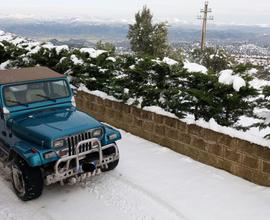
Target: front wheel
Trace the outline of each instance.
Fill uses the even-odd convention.
[[[36,167],[30,167],[24,160],[20,158],[17,158],[12,161],[12,167],[11,165],[12,173],[11,171],[12,177],[12,181],[14,189],[16,194],[21,200],[26,201],[31,200],[37,198],[42,194],[43,188],[43,181],[42,174],[40,168]]]

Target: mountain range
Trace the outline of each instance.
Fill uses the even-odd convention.
[[[38,20],[30,17],[22,19],[18,18],[0,17],[0,29],[39,40],[45,40],[56,39],[60,41],[67,41],[71,39],[79,41],[85,41],[94,43],[99,40],[109,41],[114,43],[127,41],[128,24],[133,22],[131,21],[123,20],[119,21],[107,20],[84,20],[76,18],[69,19],[49,20]],[[245,43],[253,43],[260,46],[270,46],[270,27],[264,26],[232,25],[220,24],[222,25],[213,24],[208,25],[208,34],[207,32],[208,41],[212,43],[223,44],[229,44],[238,42]],[[193,23],[181,22],[168,22],[169,40],[174,43],[181,42],[199,42],[201,33],[199,23]]]

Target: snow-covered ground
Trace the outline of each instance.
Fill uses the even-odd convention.
[[[270,215],[270,189],[256,185],[217,169],[207,166],[160,146],[122,131],[123,138],[119,143],[121,154],[120,163],[116,170],[93,178],[84,183],[73,186],[63,186],[55,185],[45,188],[43,195],[39,199],[25,203],[20,201],[14,194],[6,173],[1,170],[0,181],[0,220],[27,220],[31,219],[46,220],[72,220],[76,219],[123,220],[206,220],[268,220]]]

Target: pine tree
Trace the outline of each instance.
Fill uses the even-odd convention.
[[[148,8],[144,6],[142,11],[137,12],[135,16],[135,24],[129,26],[128,40],[130,38],[131,49],[135,52],[141,55],[148,55],[158,57],[163,57],[168,47],[167,39],[168,33],[166,23],[162,23],[154,24],[152,22],[153,16]]]

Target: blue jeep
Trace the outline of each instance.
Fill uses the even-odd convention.
[[[101,123],[91,116],[78,110],[75,104],[74,95],[65,76],[57,73],[45,67],[35,67],[13,70],[0,70],[0,157],[4,164],[8,165],[11,169],[13,187],[18,197],[25,201],[33,199],[38,197],[42,194],[43,186],[59,182],[62,184],[69,182],[73,183],[79,181],[103,171],[108,171],[113,169],[118,165],[119,159],[119,153],[118,148],[115,142],[121,138],[120,132],[108,126]]]

